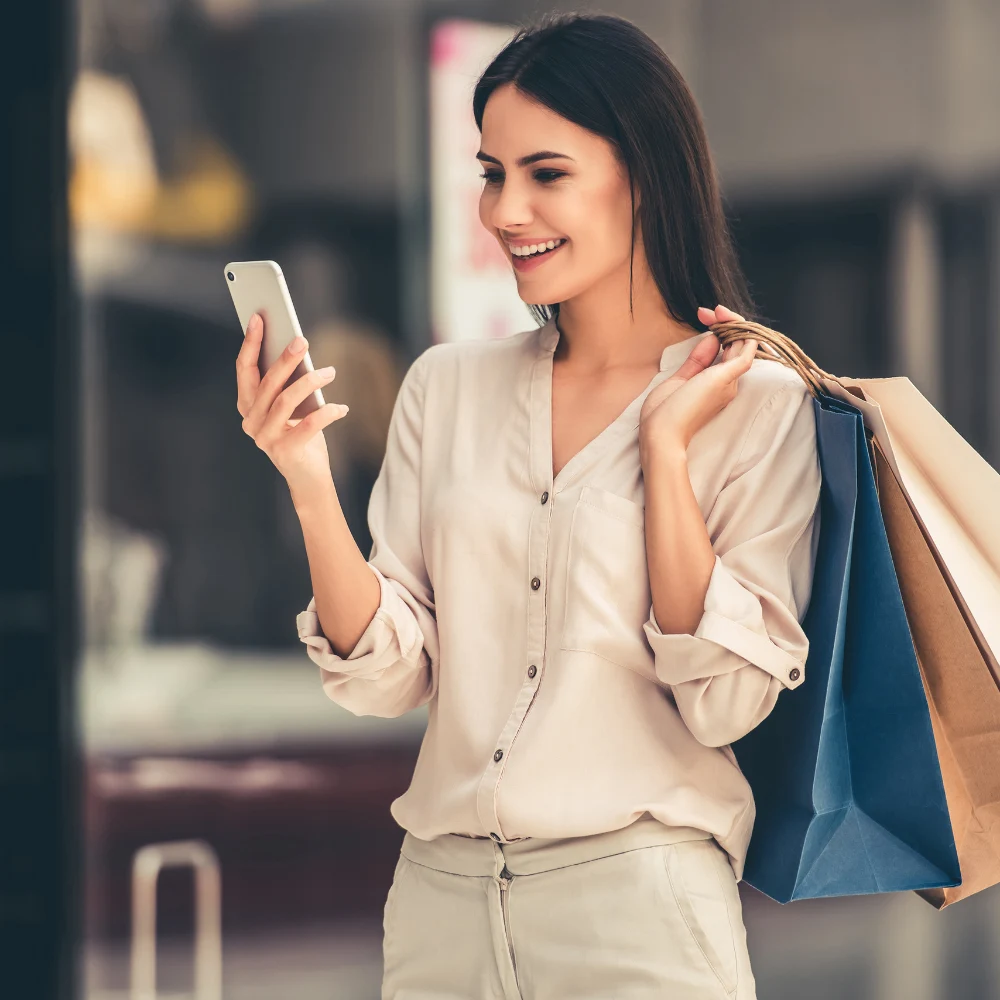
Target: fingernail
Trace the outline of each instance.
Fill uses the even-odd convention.
[[[259,314],[255,313],[250,316],[247,326],[247,332],[249,333],[256,325],[259,319]]]
[[[317,370],[317,374],[321,377],[326,378],[333,376],[335,372],[335,368],[333,366],[329,366]]]
[[[297,354],[305,351],[308,343],[304,337],[296,337],[293,341],[290,349],[292,352]]]

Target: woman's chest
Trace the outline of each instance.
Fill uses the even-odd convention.
[[[471,400],[441,423],[425,445],[421,485],[421,528],[426,556],[443,553],[479,560],[482,566],[512,550],[524,549],[532,526],[537,531],[540,520],[555,529],[567,521],[586,489],[590,497],[607,495],[607,506],[634,523],[643,519],[645,499],[644,476],[638,444],[638,407],[627,413],[629,386],[623,386],[616,395],[592,399],[589,405],[581,398],[566,398],[543,406],[536,400],[514,396],[491,405],[477,405]],[[698,434],[689,448],[688,470],[695,497],[706,519],[736,457],[725,439]]]
[[[626,420],[596,420],[589,437],[586,430],[560,438],[552,409],[531,406],[531,399],[489,413],[478,408],[458,412],[448,435],[437,434],[425,465],[421,497],[421,539],[425,561],[438,606],[439,622],[446,626],[452,608],[461,608],[459,631],[470,616],[476,620],[479,634],[532,643],[542,634],[562,651],[595,656],[653,677],[642,626],[650,614],[649,561],[657,556],[646,551],[644,474],[638,448],[638,410]],[[688,464],[696,497],[707,517],[731,461],[726,449],[695,440]],[[573,454],[559,464],[560,443]],[[616,409],[619,401],[610,401],[605,412]]]
[[[554,479],[570,461],[626,414],[649,383],[656,371],[643,369],[601,376],[578,376],[555,367],[552,374],[550,417],[552,471]]]
[[[524,570],[525,559],[536,558],[540,546],[550,553],[568,556],[572,534],[575,549],[593,548],[604,562],[615,557],[616,547],[635,567],[644,516],[644,473],[639,454],[638,427],[643,388],[649,384],[649,372],[637,370],[603,383],[564,377],[549,364],[538,363],[526,372],[484,371],[453,378],[429,397],[422,451],[420,502],[421,541],[432,582],[437,583],[457,569],[482,575]],[[706,518],[733,462],[731,433],[697,434],[689,450],[688,467],[694,494]]]

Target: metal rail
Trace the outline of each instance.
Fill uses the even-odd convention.
[[[130,1000],[156,1000],[156,907],[158,876],[164,867],[191,867],[195,873],[194,994],[195,1000],[222,1000],[221,876],[217,855],[207,842],[200,839],[150,844],[135,853],[132,871],[132,928],[130,982]]]

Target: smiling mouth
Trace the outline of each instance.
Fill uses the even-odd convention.
[[[525,253],[518,253],[514,250],[530,250],[530,247],[516,248],[510,247],[512,265],[516,271],[532,270],[542,264],[549,259],[565,246],[568,240],[562,239],[554,242],[554,246],[550,248],[545,244],[536,244],[533,252]]]
[[[557,238],[535,244],[531,244],[516,246],[510,244],[510,249],[512,256],[516,256],[522,258],[526,258],[543,254],[559,247],[567,242],[566,238]]]

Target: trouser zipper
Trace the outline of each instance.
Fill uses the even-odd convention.
[[[509,887],[514,876],[509,871],[504,865],[499,877],[501,905],[505,934],[512,966],[516,974],[516,965],[509,919],[508,896]]]

